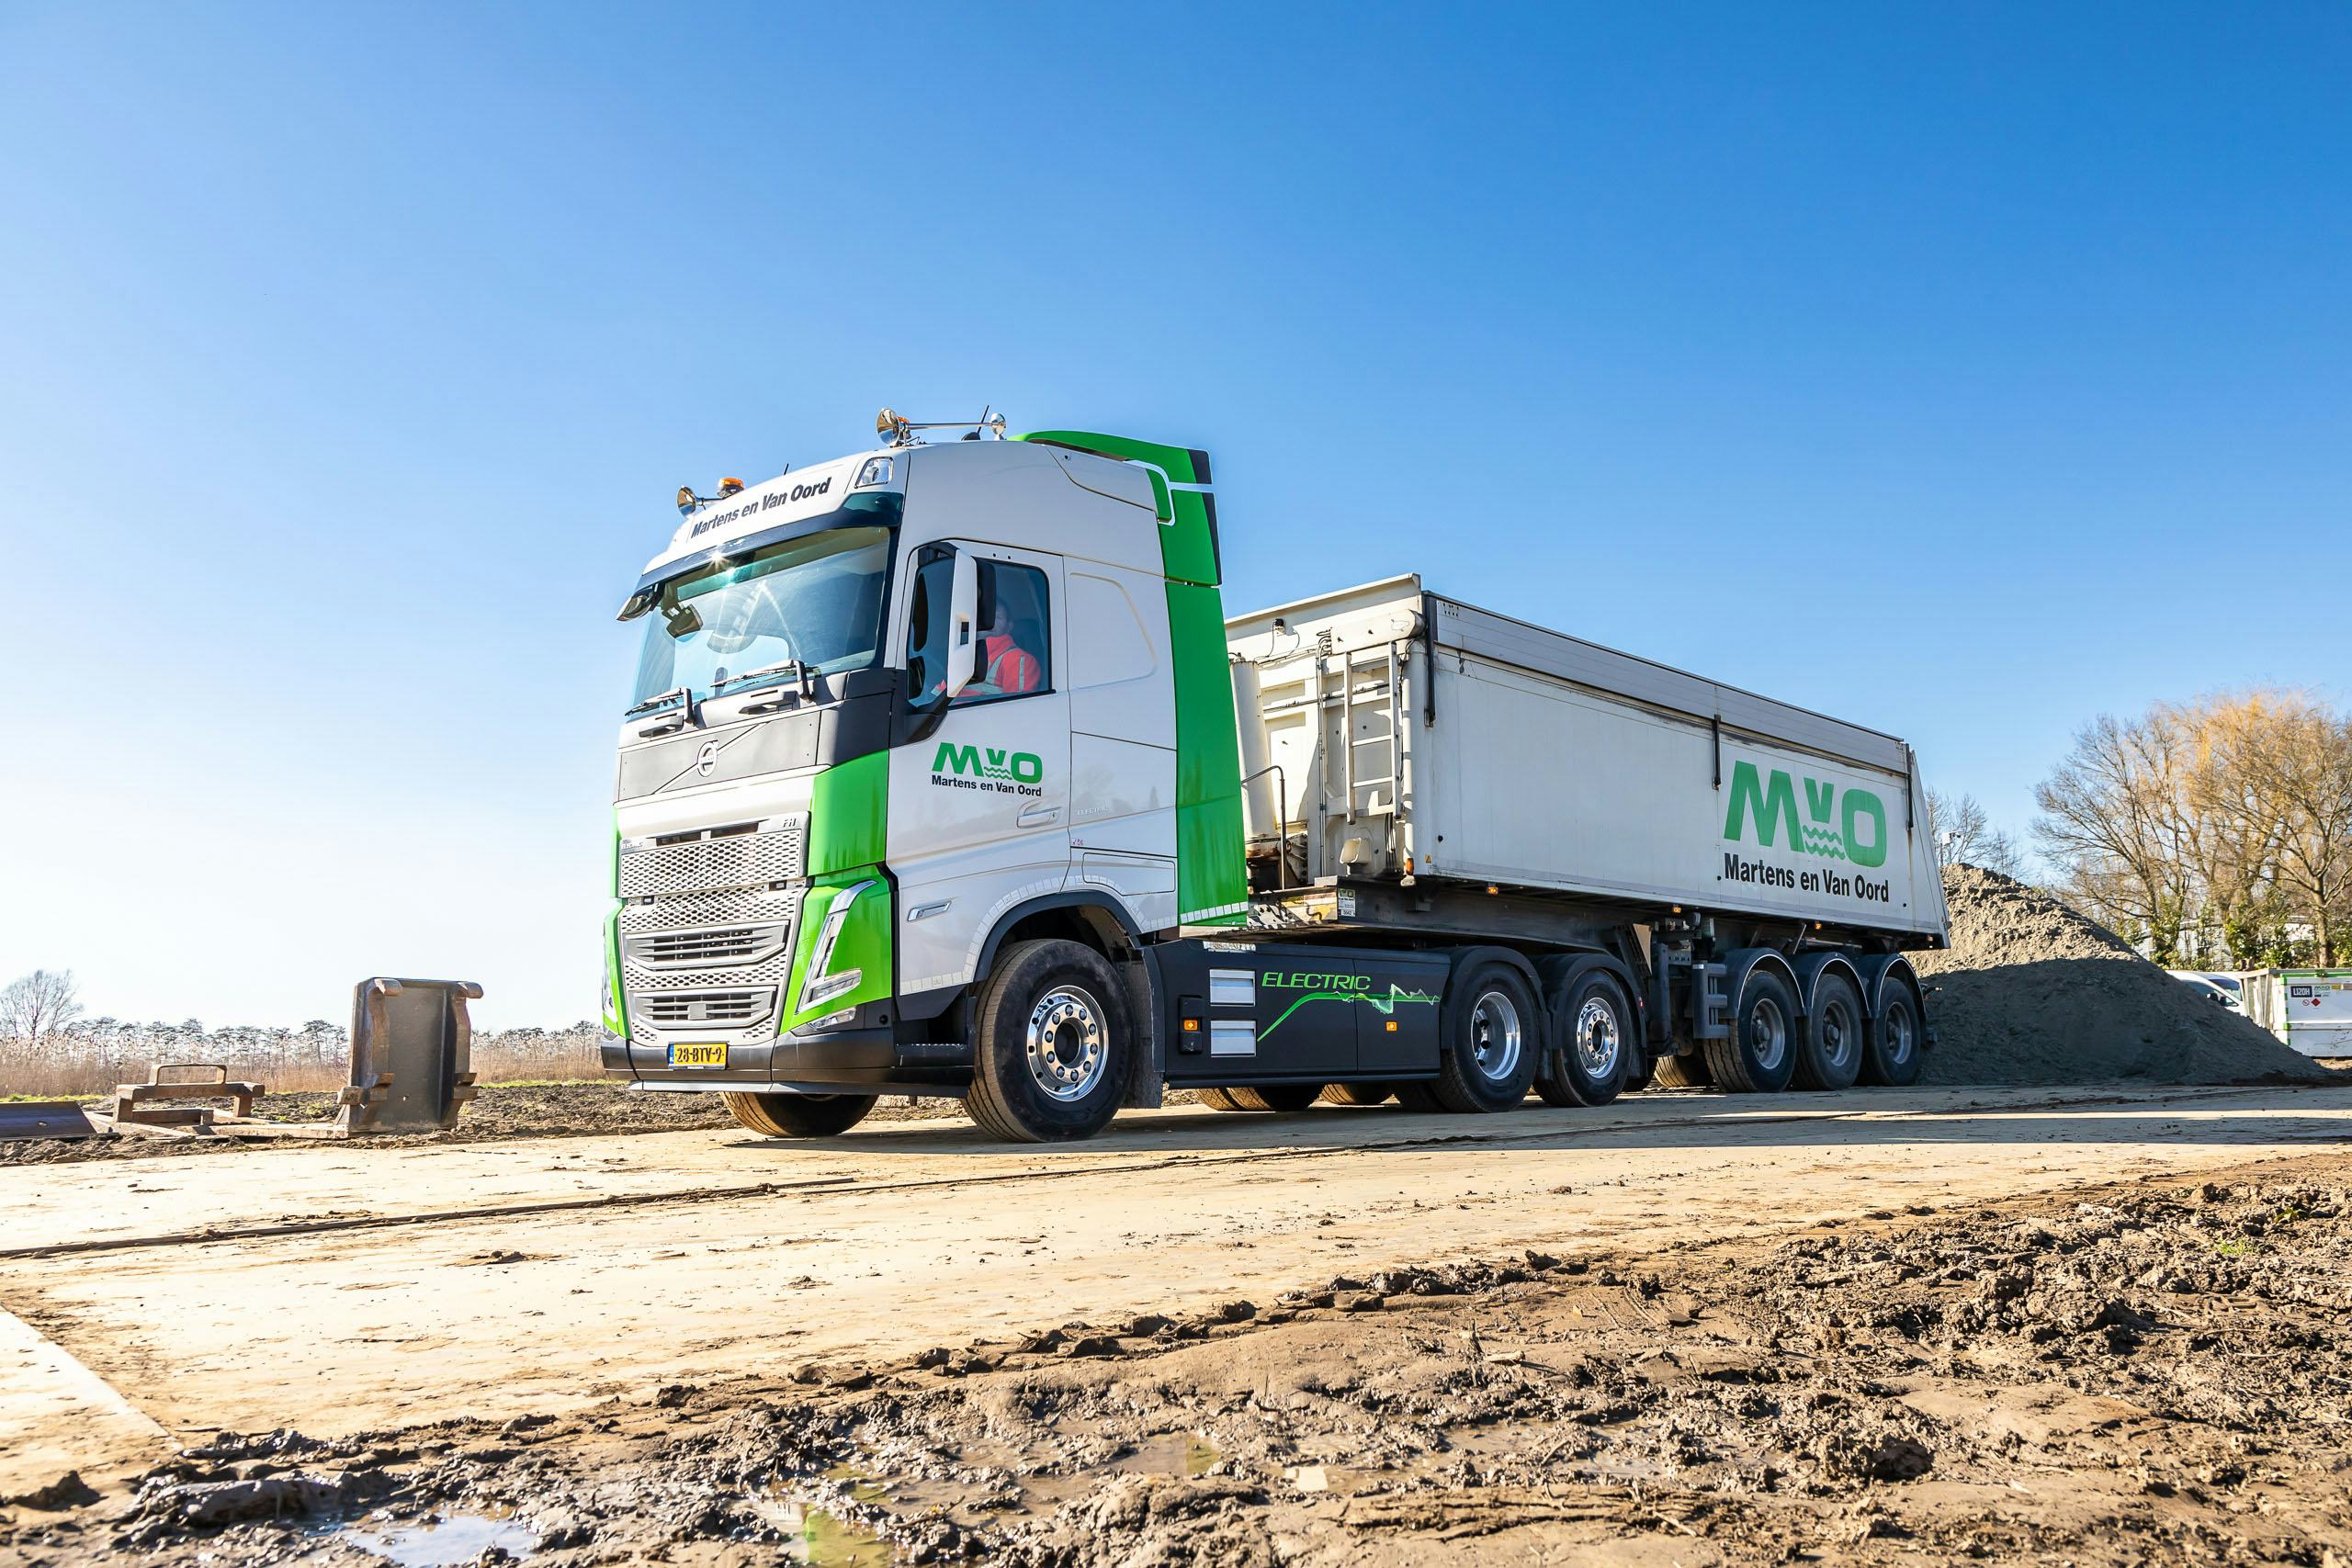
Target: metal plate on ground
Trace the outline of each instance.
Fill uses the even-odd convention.
[[[0,1102],[0,1141],[51,1138],[61,1139],[84,1139],[97,1136],[97,1130],[81,1106],[74,1101],[25,1101],[17,1102]]]

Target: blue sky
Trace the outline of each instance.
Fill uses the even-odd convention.
[[[674,523],[670,493],[866,446],[875,408],[1109,430],[1204,446],[1216,455],[1231,608],[1415,569],[1442,592],[1908,736],[1939,787],[1973,792],[2014,830],[2074,728],[2095,714],[2256,681],[2346,690],[2352,475],[2352,15],[2334,6],[1668,6],[1494,10],[1069,7],[154,6],[0,5],[0,508],[14,613],[1,618],[0,974],[71,965],[96,1012],[221,1023],[339,1017],[364,974],[449,974],[483,982],[491,1023],[565,1022],[589,1012],[609,828],[611,748],[635,639],[611,614]]]

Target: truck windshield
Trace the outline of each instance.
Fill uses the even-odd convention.
[[[717,563],[662,585],[655,613],[649,617],[631,705],[683,686],[703,698],[750,674],[799,660],[823,674],[867,667],[878,657],[890,550],[890,529],[844,526],[769,547],[741,561]]]

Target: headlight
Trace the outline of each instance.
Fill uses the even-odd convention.
[[[880,884],[872,878],[851,886],[834,897],[828,908],[812,950],[808,976],[804,981],[799,1003],[804,1010],[851,991],[862,982],[862,968],[852,968],[836,975],[831,972],[836,943],[851,907],[861,895]]]

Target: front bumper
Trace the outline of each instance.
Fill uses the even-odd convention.
[[[867,1024],[769,1041],[760,1045],[730,1049],[727,1068],[672,1068],[663,1055],[612,1038],[604,1043],[603,1066],[607,1076],[665,1090],[766,1089],[783,1087],[833,1090],[846,1088],[885,1092],[934,1093],[958,1091],[968,1085],[971,1077],[969,1049],[953,1045],[901,1043],[889,1024]]]

